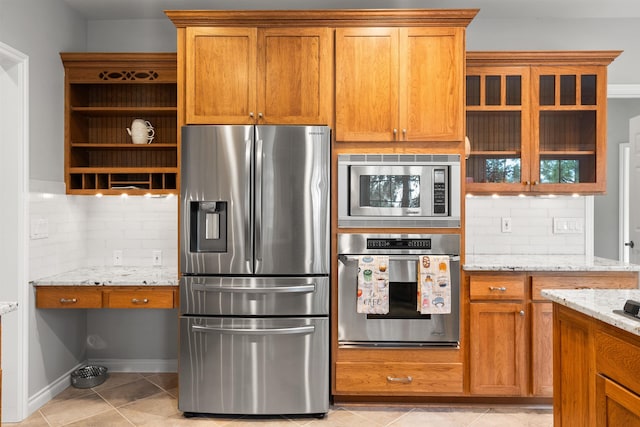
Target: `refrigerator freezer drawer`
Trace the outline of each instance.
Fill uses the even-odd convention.
[[[180,314],[199,315],[258,316],[286,316],[329,315],[329,277],[288,277],[282,278],[186,276],[180,279]]]
[[[329,410],[329,318],[214,318],[181,316],[180,320],[179,409],[184,412],[221,414],[273,415],[296,414],[323,414]]]

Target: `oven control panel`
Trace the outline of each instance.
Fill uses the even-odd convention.
[[[400,238],[367,238],[366,243],[366,249],[387,249],[394,250],[417,249],[431,249],[431,238],[410,238],[406,239]]]

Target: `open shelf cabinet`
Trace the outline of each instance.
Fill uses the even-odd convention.
[[[68,194],[144,194],[148,193],[157,194],[176,193],[178,186],[177,139],[177,69],[175,53],[68,53],[60,53],[65,69],[65,180]],[[150,122],[154,128],[155,136],[151,144],[133,144],[127,130],[135,118],[141,118]]]

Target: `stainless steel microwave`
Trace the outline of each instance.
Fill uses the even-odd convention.
[[[338,227],[429,227],[460,228],[460,156],[443,154],[346,154],[338,156]]]

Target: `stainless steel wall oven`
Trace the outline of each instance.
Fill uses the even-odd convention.
[[[456,234],[353,234],[339,233],[338,238],[338,340],[340,346],[400,346],[459,347],[460,325],[460,236]],[[445,314],[423,314],[417,309],[420,276],[418,272],[418,264],[420,257],[426,255],[447,256],[449,261],[450,279],[450,312]],[[388,257],[388,305],[388,313],[382,314],[358,313],[356,309],[359,289],[359,261],[364,257],[370,258],[376,256]]]

